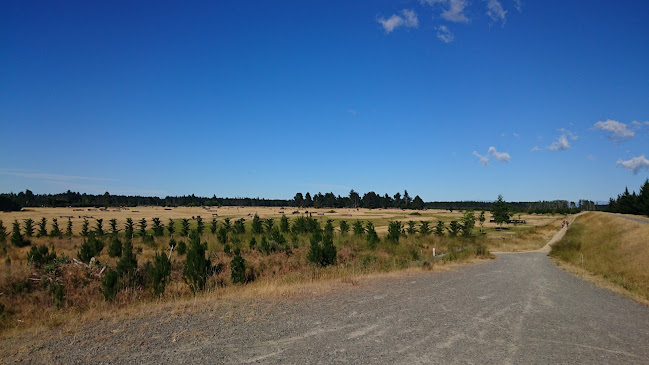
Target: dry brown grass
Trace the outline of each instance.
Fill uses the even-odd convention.
[[[494,234],[487,238],[486,242],[491,252],[518,252],[535,250],[543,247],[561,228],[561,222],[564,220],[569,220],[571,216],[556,216],[551,221],[542,225],[532,227],[528,229],[511,232],[502,232],[500,235]]]
[[[609,214],[594,212],[589,212],[577,218],[552,254],[570,264],[586,271],[647,300],[649,300],[649,237],[649,225],[640,223]],[[565,246],[571,244],[572,249],[561,249],[561,245]]]

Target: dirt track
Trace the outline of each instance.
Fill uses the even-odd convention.
[[[152,313],[123,322],[108,320],[96,322],[69,334],[56,330],[33,339],[9,339],[0,346],[6,362],[110,363],[404,363],[645,363],[649,357],[649,308],[577,278],[559,269],[541,252],[498,255],[497,260],[459,268],[451,272],[431,273],[367,280],[355,286],[345,285],[331,293],[294,299],[242,301],[192,306],[182,314]],[[21,346],[23,351],[7,351]]]

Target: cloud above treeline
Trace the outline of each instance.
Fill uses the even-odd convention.
[[[617,166],[621,166],[627,170],[635,174],[643,170],[649,170],[649,160],[643,155],[632,158],[628,160],[617,160]]]
[[[605,121],[598,121],[594,126],[595,129],[609,133],[607,137],[613,144],[616,144],[630,139],[635,136],[635,131],[628,128],[626,124],[618,121],[609,119]],[[634,126],[638,127],[640,123],[634,121]]]
[[[472,152],[473,155],[478,158],[478,160],[482,165],[487,166],[489,165],[490,157],[500,162],[509,162],[510,158],[510,154],[506,152],[499,152],[494,146],[490,146],[488,150],[486,155],[482,155],[475,151]]]

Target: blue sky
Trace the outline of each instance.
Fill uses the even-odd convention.
[[[329,192],[345,195],[351,190],[393,194],[404,189],[427,200],[492,200],[502,193],[507,201],[606,199],[628,188],[637,190],[649,173],[649,1],[380,0],[376,1],[102,1],[2,1],[0,13],[0,193],[30,189],[36,193],[74,191],[117,194],[231,196],[290,198],[297,192]]]

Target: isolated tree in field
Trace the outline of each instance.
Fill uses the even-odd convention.
[[[170,218],[166,228],[169,232],[170,236],[174,236],[173,235],[175,232],[175,228],[173,219]]]
[[[511,215],[507,205],[502,196],[503,195],[499,195],[497,201],[492,204],[491,211],[493,217],[496,224],[497,224],[502,228],[502,223],[508,223]]]
[[[89,234],[89,222],[85,217],[84,220],[82,224],[81,234],[83,237],[87,237]]]
[[[42,237],[47,236],[47,228],[46,230],[47,219],[43,217],[39,223],[38,224],[39,229],[37,233],[37,237]]]
[[[230,263],[231,271],[231,279],[234,284],[245,284],[245,274],[246,266],[244,258],[241,255],[240,248],[235,248],[234,252],[234,256]]]
[[[422,236],[427,236],[431,234],[431,229],[428,221],[420,221],[420,225],[419,232]]]
[[[423,210],[425,205],[423,200],[417,195],[416,195],[412,202],[411,207],[411,208],[417,210]]]
[[[212,218],[212,220],[210,224],[210,230],[211,234],[216,234],[218,225],[218,222],[216,218]]]
[[[197,233],[200,235],[202,235],[205,227],[204,228],[204,223],[202,218],[201,216],[197,216],[196,218],[197,224]]]
[[[156,252],[152,264],[148,266],[147,277],[151,290],[155,296],[159,296],[163,294],[167,284],[169,282],[171,273],[171,263],[167,256],[162,253]]]
[[[252,233],[257,234],[261,234],[262,232],[262,224],[258,215],[256,214],[255,214],[252,221],[251,227]]]
[[[288,233],[290,229],[290,226],[289,219],[284,215],[283,214],[280,220],[280,231],[284,233]]]
[[[24,220],[24,227],[25,237],[32,237],[34,233],[34,221],[30,218]]]
[[[481,211],[481,212],[478,219],[480,223],[480,233],[483,233],[483,226],[485,222],[486,218],[485,217],[485,211]]]
[[[266,231],[269,232],[272,230],[274,222],[272,218],[267,218],[266,220],[265,218],[264,224],[266,227]]]
[[[68,217],[68,221],[66,227],[66,236],[72,236],[73,234],[72,227],[73,229],[73,224],[70,217],[69,219]]]
[[[417,233],[416,222],[411,220],[407,222],[408,228],[406,229],[407,233],[407,234],[411,236],[416,234]]]
[[[303,193],[297,192],[294,198],[294,203],[296,207],[302,207],[304,203],[304,198],[302,194]]]
[[[13,224],[12,231],[11,241],[12,245],[16,246],[17,247],[24,247],[30,244],[30,242],[23,237],[20,230],[20,226],[17,220],[15,220]]]
[[[58,222],[56,218],[53,218],[52,221],[52,227],[50,231],[50,236],[53,237],[62,237],[63,235],[58,225]]]
[[[180,235],[184,237],[188,236],[190,224],[189,223],[189,219],[185,218],[184,217],[181,221],[181,226]]]
[[[372,222],[368,221],[365,229],[366,229],[367,233],[366,238],[368,244],[370,248],[375,248],[378,242],[379,242],[379,238]]]
[[[236,220],[233,226],[233,232],[236,234],[244,234],[245,232],[245,219],[243,218],[239,218],[241,219]]]
[[[114,218],[113,218],[109,220],[110,233],[114,236],[118,234],[119,230],[117,227],[117,220]]]
[[[401,222],[399,221],[390,221],[388,225],[388,234],[386,238],[390,241],[391,241],[398,244],[399,240],[403,226]]]
[[[410,206],[411,201],[412,203],[412,199],[409,195],[407,191],[408,190],[404,190],[404,194],[403,198],[404,204],[404,206],[407,210]]]
[[[359,220],[356,220],[353,224],[353,229],[354,235],[362,235],[365,233],[365,229],[363,225],[363,221]]]
[[[446,229],[449,231],[449,235],[452,237],[456,237],[458,234],[461,228],[461,224],[457,221],[453,220],[455,221],[451,221],[448,228]]]
[[[147,222],[145,218],[143,218],[139,221],[138,226],[139,224],[139,234],[142,238],[143,237],[146,235]]]
[[[125,237],[132,238],[134,233],[134,223],[132,219],[133,218],[126,218],[125,229],[124,228],[125,233]]]
[[[347,232],[348,234],[350,228],[348,224],[345,220],[343,220],[339,222],[339,226],[341,235],[347,235]]]
[[[191,291],[195,294],[199,291],[203,290],[205,286],[211,266],[210,259],[205,257],[206,250],[206,246],[200,242],[200,237],[194,230],[190,237],[190,245],[187,254],[183,270],[183,279],[189,286]]]
[[[95,229],[94,231],[96,235],[100,237],[104,235],[103,224],[103,219],[96,219],[96,224]]]
[[[473,210],[467,210],[464,214],[462,220],[461,226],[462,236],[467,237],[471,236],[473,228],[474,228],[476,219]]]
[[[4,243],[6,239],[7,235],[7,231],[5,225],[4,227],[3,222],[4,221],[0,220],[0,243]]]
[[[445,225],[443,221],[440,220],[439,219],[435,228],[435,235],[439,236],[443,236],[444,234]]]

